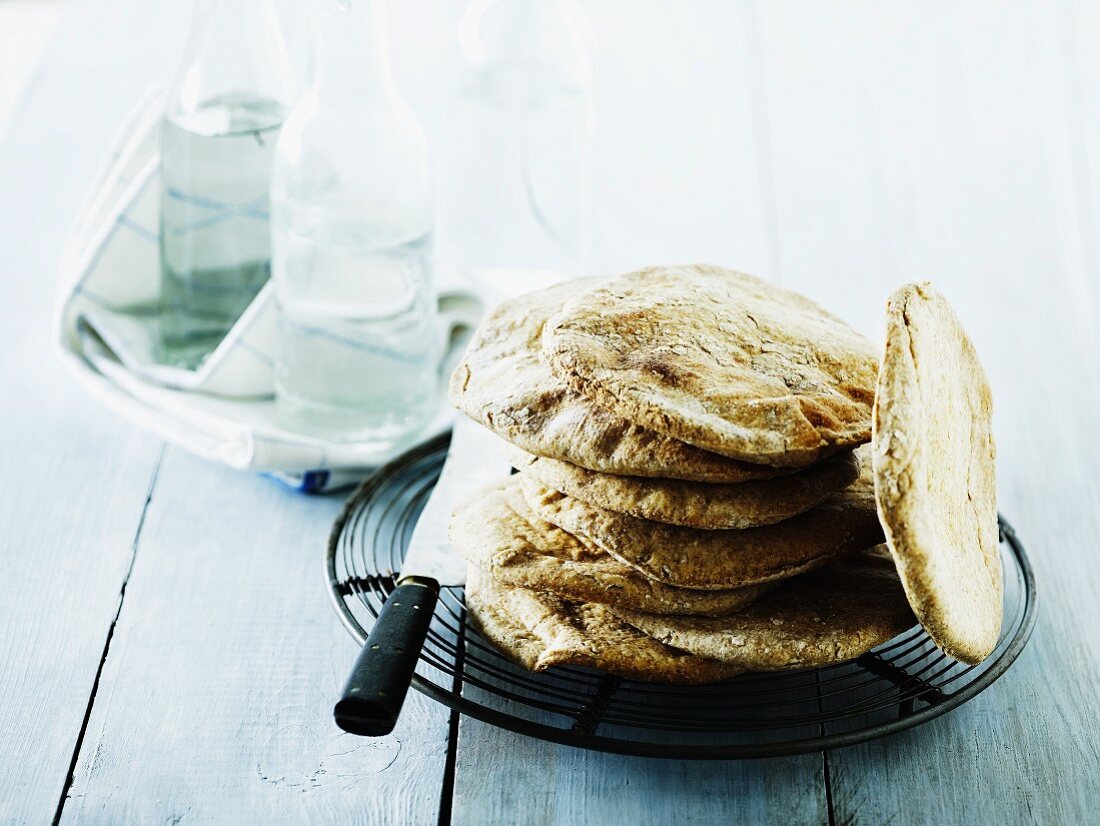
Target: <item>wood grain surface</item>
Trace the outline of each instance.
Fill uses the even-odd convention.
[[[252,822],[417,823],[433,821],[438,810],[448,738],[448,710],[414,692],[396,731],[384,738],[360,738],[340,732],[330,715],[334,696],[357,651],[329,606],[320,553],[341,504],[338,498],[314,499],[279,489],[266,480],[212,468],[180,452],[171,450],[165,458],[141,537],[123,611],[113,637],[63,822]]]
[[[595,264],[606,273],[660,261],[713,261],[753,271],[810,294],[877,338],[888,292],[904,281],[929,278],[950,298],[977,344],[993,385],[1001,509],[1019,531],[1037,569],[1040,614],[1033,640],[1011,672],[973,702],[914,731],[864,745],[797,758],[705,764],[607,756],[533,741],[464,718],[456,731],[446,710],[413,694],[397,733],[375,741],[342,736],[331,722],[331,707],[356,650],[328,605],[321,568],[324,540],[339,499],[296,497],[263,480],[204,464],[114,420],[67,381],[49,349],[49,325],[60,249],[86,187],[118,124],[149,81],[169,78],[181,47],[189,4],[77,0],[0,149],[0,478],[0,823],[162,822],[549,823],[1065,823],[1089,821],[1100,804],[1100,480],[1100,369],[1100,8],[1084,0],[910,4],[781,2],[585,3],[601,48]],[[416,0],[390,6],[397,77],[436,143],[446,125],[441,79],[460,0]]]
[[[56,127],[56,115],[31,98],[9,126],[0,156],[0,448],[3,458],[0,468],[0,759],[0,823],[48,823],[58,809],[104,653],[106,638],[120,608],[121,595],[161,448],[154,439],[123,427],[68,380],[50,349],[57,258],[97,157],[93,146],[84,157]],[[75,157],[82,176],[69,178],[51,172],[39,159],[44,155]]]
[[[1096,636],[1068,626],[1097,614],[1097,509],[1095,412],[1100,396],[1097,371],[1084,353],[1096,353],[1096,271],[1080,253],[1100,229],[1082,222],[1076,190],[1081,172],[1065,137],[1072,132],[1068,92],[1063,88],[1065,11],[1026,4],[969,4],[950,13],[952,25],[916,6],[893,5],[855,20],[837,21],[824,6],[794,16],[786,4],[761,6],[759,25],[765,89],[774,120],[786,124],[773,148],[777,235],[783,248],[781,282],[816,296],[872,334],[881,336],[883,304],[894,284],[931,278],[949,298],[975,340],[994,389],[1000,509],[1018,528],[1037,570],[1041,611],[1037,632],[1016,666],[989,691],[947,717],[897,737],[828,754],[835,823],[1072,822],[1097,798],[1100,728],[1091,699],[1100,687]],[[807,193],[828,193],[830,221],[805,203]],[[816,141],[797,137],[816,127]]]

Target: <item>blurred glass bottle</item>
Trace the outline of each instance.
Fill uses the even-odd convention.
[[[268,222],[268,190],[277,134],[293,100],[293,71],[281,32],[277,12],[271,0],[199,0],[185,54],[171,93],[161,127],[161,304],[162,362],[195,368],[216,347],[268,279],[270,271],[270,236]]]
[[[426,143],[418,120],[395,89],[389,66],[382,0],[314,0],[315,49],[312,77],[280,134],[272,183],[273,280],[280,313],[276,389],[279,418],[288,428],[329,438],[387,445],[402,440],[427,424],[437,405],[437,357],[439,346],[431,265],[433,196]]]
[[[594,126],[593,75],[594,45],[589,22],[576,0],[474,0],[463,13],[458,29],[462,62],[456,111],[448,124],[442,168],[444,189],[440,231],[441,261],[508,295],[574,276],[586,267],[590,244]]]

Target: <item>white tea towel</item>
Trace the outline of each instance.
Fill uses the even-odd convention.
[[[463,283],[444,283],[437,294],[446,356],[440,366],[440,413],[424,432],[384,451],[354,442],[337,442],[298,434],[280,427],[274,414],[273,357],[275,346],[275,310],[270,283],[262,290],[224,340],[196,371],[158,364],[155,309],[159,290],[159,223],[158,126],[162,110],[161,97],[152,91],[130,117],[80,214],[62,260],[62,292],[55,333],[64,362],[82,384],[114,410],[170,442],[199,455],[237,468],[274,472],[302,489],[330,488],[388,460],[407,448],[448,428],[453,417],[443,398],[443,382],[460,343],[484,311],[481,299]]]

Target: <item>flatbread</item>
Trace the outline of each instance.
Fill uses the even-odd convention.
[[[455,407],[506,440],[531,453],[566,461],[581,467],[613,474],[727,483],[777,476],[781,471],[729,459],[655,433],[593,403],[561,382],[538,357],[543,324],[566,300],[600,283],[598,279],[580,279],[518,297],[499,305],[480,326],[450,381],[450,398]]]
[[[787,578],[808,571],[843,553],[862,550],[882,541],[870,478],[865,477],[808,512],[774,525],[742,530],[703,530],[662,524],[592,506],[542,485],[526,474],[519,474],[525,497],[535,512],[542,518],[583,539],[590,541],[617,559],[660,582],[682,588],[730,589]]]
[[[468,563],[486,572],[500,584],[553,593],[570,600],[607,604],[658,614],[720,616],[745,608],[773,586],[765,584],[730,590],[704,591],[677,588],[653,581],[590,543],[579,539],[538,517],[529,507],[520,488],[519,476],[514,477],[474,492],[457,506],[450,525],[451,542]]]
[[[805,297],[744,274],[707,264],[651,268],[620,276],[573,297],[543,328],[542,355],[559,379],[604,408],[659,433],[738,460],[781,466],[806,466],[824,456],[868,441],[878,362],[876,349],[864,336]]]
[[[990,388],[974,348],[949,304],[928,282],[903,286],[891,297],[887,309],[887,336],[874,413],[874,476],[880,516],[911,606],[930,636],[948,655],[967,663],[978,663],[994,650],[1001,632],[1003,587],[995,490],[995,453],[991,425],[992,406]]]
[[[697,684],[714,682],[732,677],[743,670],[724,663],[695,656],[660,643],[615,616],[606,606],[588,603],[572,603],[555,596],[501,585],[472,565],[466,582],[466,606],[469,619],[476,630],[511,660],[531,671],[542,671],[557,665],[572,665],[596,668],[625,678],[676,684]]]
[[[850,453],[835,457],[794,474],[774,479],[747,481],[734,484],[718,484],[612,475],[589,470],[559,460],[536,456],[509,446],[505,451],[512,465],[545,485],[594,506],[658,522],[702,529],[739,529],[773,524],[807,511],[855,481],[859,475],[859,461]]]
[[[663,643],[709,659],[719,660],[746,670],[767,671],[814,667],[852,659],[912,628],[915,621],[888,550],[882,545],[832,561],[815,572],[791,580],[741,613],[721,618],[663,617],[617,609],[616,615]]]

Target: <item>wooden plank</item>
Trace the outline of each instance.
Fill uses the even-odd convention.
[[[1055,9],[1044,4],[983,4],[937,8],[878,4],[838,7],[770,4],[761,10],[761,51],[772,138],[784,278],[877,334],[884,300],[894,285],[906,280],[932,277],[952,300],[980,349],[995,392],[1001,504],[1032,553],[1038,573],[1042,616],[1030,648],[1003,681],[971,704],[914,732],[828,755],[834,822],[1072,822],[1086,820],[1099,802],[1100,726],[1091,710],[1100,682],[1100,644],[1079,630],[1100,623],[1094,548],[1100,540],[1094,461],[1098,445],[1092,421],[1099,397],[1087,363],[1096,351],[1095,305],[1087,285],[1094,279],[1083,251],[1072,160],[1072,135]]]
[[[0,76],[6,80],[0,87],[0,137],[5,133],[8,120],[19,104],[27,83],[36,71],[43,52],[52,38],[63,16],[63,0],[8,0],[0,6]]]
[[[820,755],[759,761],[733,761],[703,762],[623,757],[550,744],[508,732],[467,718],[461,718],[452,822],[458,826],[493,823],[530,824],[588,823],[656,825],[678,822],[780,824],[828,822]]]
[[[448,736],[448,711],[413,692],[395,734],[382,738],[358,738],[338,731],[330,710],[357,650],[330,607],[321,568],[327,533],[341,505],[339,498],[313,498],[282,491],[266,480],[217,468],[174,450],[167,455],[147,517],[123,610],[113,638],[64,819],[68,822],[173,822],[179,818],[224,822],[278,822],[307,820],[366,823],[434,823],[437,817]]]
[[[547,743],[463,717],[460,721],[452,819],[454,824],[506,823],[529,824],[571,823],[630,824],[662,824],[682,820],[704,823],[825,823],[828,816],[821,754],[764,761],[698,761],[620,756]],[[583,695],[594,696],[598,681],[559,674],[544,674],[538,691],[516,687],[528,674],[481,649],[484,643],[471,632],[463,696],[475,702],[559,730],[570,727],[576,715],[525,708],[481,686],[498,687],[507,696],[523,693],[574,710],[581,708]],[[677,743],[677,736],[601,723],[593,731],[601,736],[628,740],[643,737],[647,743]],[[620,687],[618,699],[635,708],[648,704],[646,696],[635,691],[625,698]],[[710,737],[699,733],[691,743],[745,742],[752,738]],[[664,703],[653,699],[654,715],[664,713]],[[797,732],[801,737],[817,734],[817,726]]]
[[[600,39],[601,139],[597,169],[601,224],[596,259],[609,271],[659,262],[721,260],[756,272],[768,272],[773,262],[756,152],[762,147],[752,119],[755,102],[747,76],[745,7],[717,2],[686,5],[635,4],[625,27],[620,4],[605,2],[585,5]],[[559,746],[518,735],[463,717],[460,726],[452,817],[455,824],[511,823],[660,824],[684,820],[693,822],[816,823],[828,820],[821,755],[765,761],[707,763],[622,757]],[[501,701],[482,693],[477,696],[494,707],[506,708]]]
[[[1074,233],[1067,241],[1067,252],[1081,263],[1072,270],[1075,301],[1090,300],[1094,311],[1083,319],[1091,335],[1098,333],[1097,319],[1100,314],[1100,153],[1097,149],[1100,144],[1100,61],[1096,57],[1100,44],[1100,7],[1086,0],[1067,0],[1050,11],[1054,21],[1054,35],[1063,75],[1058,97],[1067,123],[1066,140],[1060,149],[1069,158],[1065,165],[1071,176],[1066,185],[1072,189],[1076,221],[1066,228]]]
[[[1078,819],[1094,804],[1098,733],[1091,717],[1100,657],[1095,637],[1080,631],[1096,625],[1097,484],[1093,472],[1100,445],[1088,413],[1097,409],[1095,354],[1095,183],[1094,158],[1100,66],[1089,43],[1087,4],[1067,4],[1057,17],[1044,5],[941,4],[925,13],[900,5],[733,7],[761,30],[759,44],[714,3],[674,20],[653,4],[638,4],[627,27],[615,3],[591,5],[609,73],[601,159],[602,262],[613,268],[661,260],[705,257],[776,276],[821,298],[873,332],[887,291],[903,279],[932,276],[944,286],[979,342],[997,394],[1002,504],[1037,559],[1044,612],[1030,650],[1004,681],[971,705],[917,732],[829,755],[835,820]],[[354,650],[329,615],[319,584],[292,592],[284,575],[319,583],[315,543],[327,516],[254,480],[224,474],[172,453],[165,467],[170,493],[158,489],[106,667],[66,817],[93,821],[166,817],[186,811],[206,819],[431,819],[441,777],[416,761],[419,750],[441,763],[442,717],[411,733],[392,767],[393,741],[362,741],[347,755],[325,715]],[[80,2],[44,77],[13,126],[0,165],[4,309],[13,305],[1,376],[9,457],[0,516],[18,530],[0,553],[14,585],[0,603],[7,645],[0,643],[0,820],[43,820],[55,806],[125,570],[158,446],[127,436],[62,383],[42,352],[50,267],[87,176],[145,79],[170,72],[185,4],[151,17],[128,0],[107,5]],[[594,755],[538,744],[464,720],[454,820],[479,824],[481,815],[533,820],[721,819],[773,810],[785,821],[823,821],[820,763],[672,764]],[[279,552],[264,585],[233,604],[230,590],[267,558],[256,547],[266,540]],[[251,613],[288,636],[218,636]],[[59,111],[81,125],[79,142],[57,124]],[[162,584],[178,577],[185,604],[170,601]],[[411,92],[430,101],[427,63]],[[407,763],[418,779],[404,786],[392,774]],[[287,559],[286,538],[301,542],[302,560]],[[417,716],[443,713],[432,706],[412,705]],[[73,538],[90,552],[73,563]],[[414,50],[398,51],[399,63],[420,60]],[[1055,63],[1070,44],[1075,63]],[[309,784],[323,762],[320,790]],[[417,16],[401,13],[395,31]]]
[[[632,3],[627,11],[619,0],[595,0],[583,4],[597,37],[599,58],[597,78],[598,128],[596,159],[594,262],[596,271],[613,273],[658,263],[725,262],[765,275],[774,270],[767,212],[760,203],[768,191],[757,156],[768,147],[764,136],[755,129],[754,110],[759,104],[745,78],[751,70],[746,18],[752,7],[718,0],[696,0],[690,4]]]
[[[0,821],[10,823],[49,821],[62,793],[110,627],[117,611],[137,529],[160,447],[152,440],[126,431],[95,408],[38,356],[29,362],[37,373],[26,373],[27,363],[11,353],[0,361],[0,418],[4,423],[4,463],[0,471],[0,520],[6,536],[0,546],[0,567],[4,572],[4,592],[0,602],[0,698]],[[0,326],[20,336],[33,337],[36,314],[6,311],[27,306],[9,281],[0,285]],[[0,236],[0,246],[14,244]]]
[[[93,402],[66,377],[49,349],[49,328],[59,254],[97,158],[69,151],[64,165],[53,162],[73,134],[58,127],[58,114],[43,99],[64,102],[60,77],[56,85],[38,82],[35,93],[7,124],[0,160],[0,330],[4,331],[0,360],[0,415],[4,461],[0,469],[0,518],[5,540],[0,545],[0,570],[4,571],[0,615],[0,822],[39,823],[52,819],[63,790],[132,556],[132,548],[160,450],[157,441],[129,430]],[[100,122],[93,116],[81,125],[85,147],[105,146],[111,134],[98,129]]]

